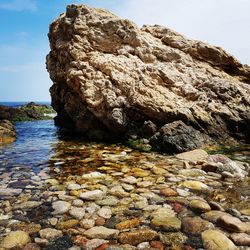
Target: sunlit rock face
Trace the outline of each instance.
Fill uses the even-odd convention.
[[[199,41],[191,40],[167,28],[158,25],[139,28],[131,21],[122,19],[105,10],[92,8],[82,5],[69,5],[66,12],[53,22],[50,27],[49,36],[51,51],[47,57],[47,68],[54,85],[51,88],[52,104],[58,115],[56,120],[59,125],[87,135],[100,131],[121,137],[133,134],[142,137],[152,137],[155,145],[157,137],[161,146],[165,137],[166,141],[171,134],[163,135],[166,129],[161,129],[165,124],[175,128],[176,123],[181,124],[180,133],[170,129],[174,133],[173,144],[175,139],[185,141],[184,145],[191,140],[193,145],[189,149],[201,146],[209,140],[219,141],[231,138],[250,140],[249,130],[250,118],[250,67],[242,64],[222,49]],[[189,138],[189,132],[195,136]],[[167,143],[167,147],[171,147],[171,143]],[[168,151],[164,145],[163,150]],[[184,151],[184,148],[176,151]],[[169,125],[174,122],[174,126]]]

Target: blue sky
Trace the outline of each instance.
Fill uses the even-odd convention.
[[[81,0],[76,1],[62,0],[0,0],[0,94],[0,101],[50,101],[49,90],[51,83],[45,68],[45,58],[49,50],[47,35],[49,25],[60,13],[64,12],[67,4],[74,3],[83,3],[91,6],[107,8],[122,17],[131,19],[140,25],[145,23],[150,24],[161,24],[169,27],[191,38],[202,40],[217,45],[221,46],[234,55],[244,63],[250,64],[250,14],[250,0],[244,0],[170,0]]]

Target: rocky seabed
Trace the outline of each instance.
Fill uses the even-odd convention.
[[[250,249],[250,216],[248,164],[233,161],[222,155],[208,155],[204,150],[197,150],[173,156],[166,156],[154,153],[141,153],[122,146],[91,145],[80,148],[71,148],[67,154],[59,151],[50,161],[51,166],[37,171],[30,168],[22,169],[17,167],[8,172],[2,168],[0,175],[0,230],[1,240],[0,249],[12,249],[35,250],[39,249],[102,250],[165,249],[178,250],[189,250],[196,249],[217,250]],[[78,152],[77,158],[72,156],[74,152]]]

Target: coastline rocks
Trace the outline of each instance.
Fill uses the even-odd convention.
[[[8,143],[13,142],[16,138],[16,132],[14,126],[10,121],[6,120],[0,120],[0,144],[3,143]]]
[[[31,102],[29,103],[21,106],[16,107],[12,107],[4,106],[0,105],[0,120],[4,119],[12,121],[12,122],[17,121],[27,121],[34,120],[51,119],[53,114],[55,113],[55,112],[52,107],[51,107],[47,105],[42,105]]]
[[[47,68],[53,83],[50,90],[52,98],[52,105],[58,114],[55,122],[60,126],[99,140],[117,138],[147,138],[154,148],[169,152],[182,152],[200,147],[212,140],[225,142],[230,141],[234,138],[249,141],[250,136],[248,127],[250,120],[248,112],[250,105],[250,67],[242,64],[222,49],[199,41],[191,40],[167,28],[158,25],[138,27],[131,21],[122,19],[105,10],[88,7],[84,5],[69,5],[64,13],[50,25],[49,36],[51,51],[47,57]]]

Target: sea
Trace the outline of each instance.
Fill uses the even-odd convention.
[[[17,107],[28,104],[30,101],[24,101],[22,102],[0,102],[0,105],[11,107]],[[38,104],[43,105],[51,105],[51,102],[47,101],[37,101],[34,103]]]

